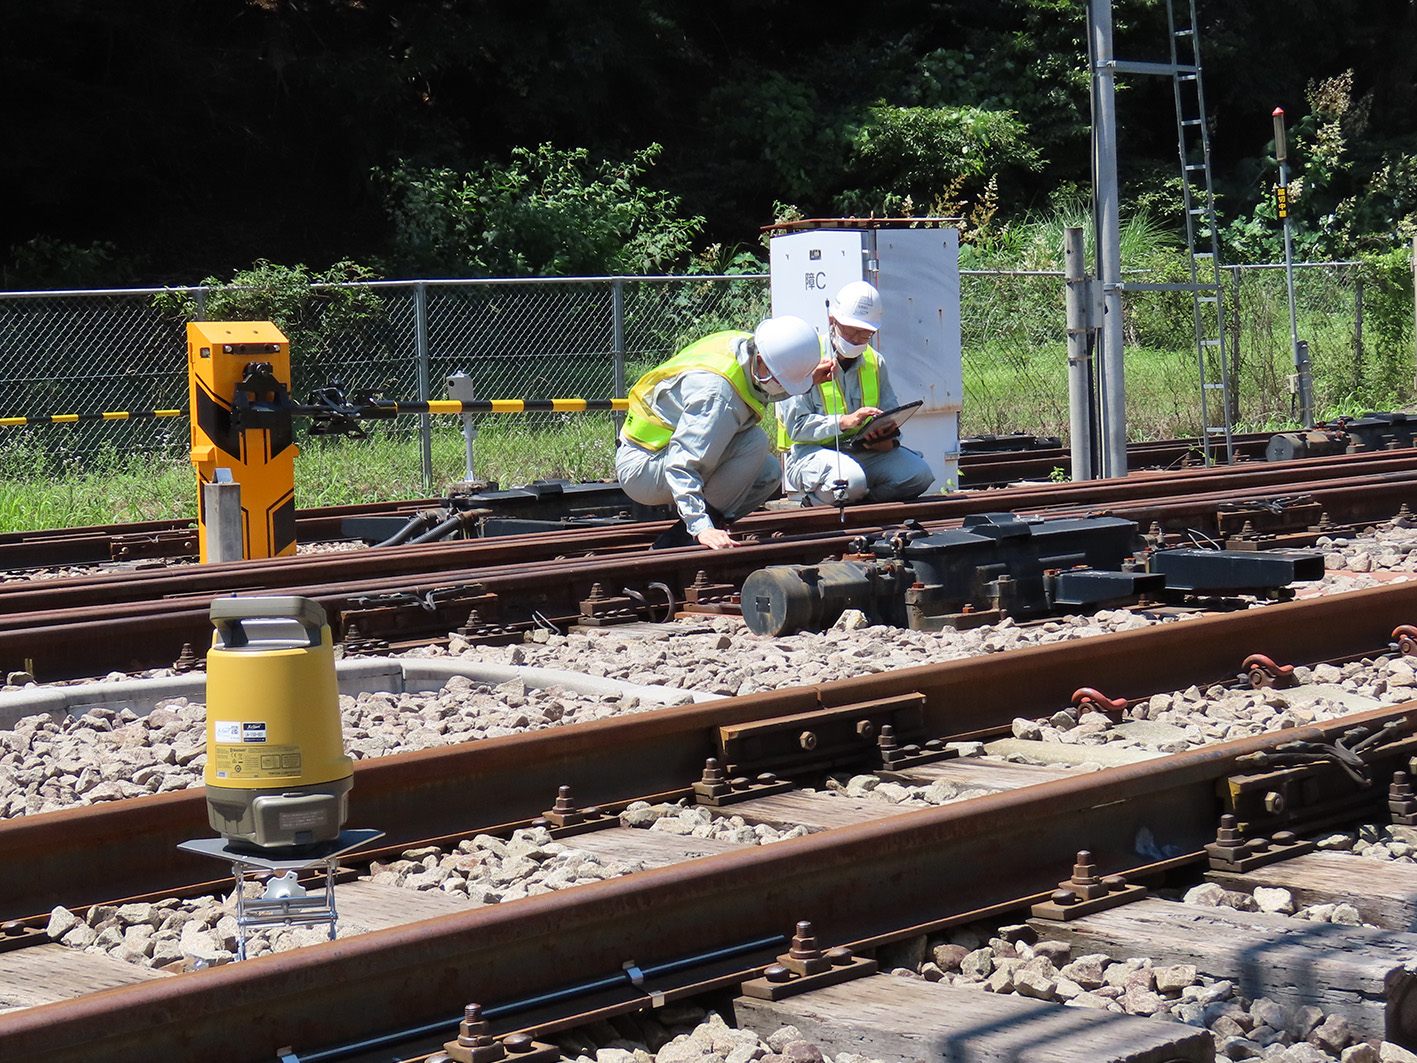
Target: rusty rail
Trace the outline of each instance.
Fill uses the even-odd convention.
[[[1098,511],[1098,500],[1113,499],[1103,510],[1148,525],[1155,519],[1213,530],[1220,505],[1256,499],[1256,479],[1246,470],[1166,473],[1124,482],[1126,500],[1116,500],[1117,484],[1061,485],[848,509],[852,524],[843,527],[834,509],[752,515],[737,526],[761,541],[730,551],[709,552],[698,548],[648,552],[644,539],[665,524],[513,537],[345,555],[319,555],[263,562],[239,562],[193,569],[0,586],[0,668],[31,670],[39,679],[52,680],[170,665],[186,645],[202,646],[210,636],[204,613],[213,596],[277,591],[319,599],[336,624],[354,599],[390,591],[422,595],[451,588],[480,586],[495,607],[492,623],[528,623],[534,610],[555,621],[573,619],[597,582],[609,593],[662,581],[681,602],[684,590],[702,570],[712,582],[738,584],[752,569],[777,563],[812,563],[841,552],[850,539],[910,517],[943,527],[969,513],[1002,509],[1059,516]],[[1275,487],[1272,474],[1257,481],[1269,483],[1270,497],[1303,493],[1340,519],[1379,520],[1417,496],[1417,455],[1348,455],[1303,467],[1321,478]],[[569,551],[597,556],[563,558]]]
[[[1223,810],[1217,782],[1239,771],[1239,758],[1293,739],[1332,743],[1350,727],[1396,720],[1410,727],[1411,704],[1213,747],[812,835],[402,927],[0,1016],[0,1057],[64,1063],[198,1058],[210,1063],[253,1063],[270,1059],[280,1044],[308,1050],[388,1033],[391,1026],[454,1020],[470,999],[494,1006],[619,971],[628,960],[643,966],[778,934],[807,918],[824,944],[869,945],[930,930],[1042,896],[1065,876],[1077,850],[1088,849],[1102,874],[1148,872],[1199,860]],[[648,1009],[656,986],[630,991],[606,1012]],[[514,1015],[503,1024],[554,1027],[554,1017]],[[1410,1041],[1413,1029],[1392,1030],[1393,1040]]]

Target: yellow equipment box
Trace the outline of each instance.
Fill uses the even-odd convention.
[[[192,322],[187,325],[192,460],[199,484],[199,560],[207,562],[206,518],[201,486],[218,481],[218,469],[227,469],[241,489],[244,558],[262,558],[295,554],[296,549],[294,483],[294,459],[298,453],[290,413],[262,413],[258,428],[234,406],[239,388],[255,401],[274,402],[278,393],[288,393],[291,378],[289,341],[271,322]]]

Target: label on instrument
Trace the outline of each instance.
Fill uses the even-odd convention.
[[[263,745],[259,748],[248,748],[241,745],[220,745],[214,751],[214,777],[221,779],[259,779],[298,776],[302,769],[302,755],[300,746]]]
[[[244,722],[218,720],[213,723],[214,742],[222,744],[232,744],[241,743],[262,744],[267,741],[267,725],[264,721]]]

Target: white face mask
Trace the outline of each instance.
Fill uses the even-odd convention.
[[[788,393],[770,372],[765,380],[757,374],[756,359],[752,375],[753,382],[757,389],[766,397],[769,402],[776,402],[788,397]]]
[[[787,391],[778,384],[774,378],[767,381],[755,381],[758,388],[769,402],[778,402],[788,397]]]
[[[847,343],[839,334],[833,332],[833,346],[840,359],[847,362],[853,361],[861,356],[869,344],[865,343],[857,344]]]

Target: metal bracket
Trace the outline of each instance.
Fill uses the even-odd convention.
[[[1417,628],[1412,625],[1405,624],[1397,626],[1392,633],[1392,646],[1400,655],[1407,656],[1417,654]]]
[[[1142,899],[1147,895],[1147,887],[1124,884],[1116,890],[1096,899],[1062,903],[1053,899],[1033,905],[1030,911],[1033,917],[1055,921],[1066,922]]]
[[[635,608],[635,597],[643,604],[644,597],[626,589],[619,595],[607,595],[599,582],[593,584],[589,596],[579,602],[580,614],[578,622],[581,626],[594,627],[633,622],[639,618]]]
[[[1254,689],[1267,688],[1284,689],[1294,685],[1294,665],[1278,665],[1270,658],[1262,654],[1251,654],[1244,660],[1239,678],[1250,687]]]
[[[619,817],[593,805],[580,807],[575,803],[569,786],[561,786],[552,809],[543,812],[531,825],[546,827],[554,838],[578,835],[605,828],[619,825]]]
[[[1209,868],[1216,871],[1248,872],[1256,868],[1279,862],[1314,851],[1316,845],[1312,841],[1302,840],[1287,832],[1279,832],[1271,839],[1252,839],[1242,845],[1243,855],[1237,855],[1232,858],[1226,858],[1226,847],[1221,843],[1210,843],[1205,847],[1209,857]]]
[[[1058,883],[1059,888],[1045,901],[1031,906],[1032,917],[1056,921],[1065,922],[1144,898],[1148,892],[1145,887],[1129,885],[1121,875],[1098,877],[1089,851],[1078,851],[1071,878]]]
[[[848,947],[837,947],[824,952],[817,947],[811,923],[803,920],[797,924],[790,951],[777,957],[777,963],[768,966],[760,977],[743,982],[740,989],[744,996],[774,1001],[848,981],[878,972],[877,960],[856,957]]]
[[[887,724],[899,745],[924,738],[924,694],[909,692],[873,701],[843,706],[821,708],[768,721],[748,722],[718,727],[719,760],[730,774],[753,776],[765,771],[796,773],[823,768],[861,764],[871,759],[879,748],[878,736]]]
[[[41,928],[28,926],[23,920],[12,920],[0,925],[0,953],[12,951],[33,945],[46,944],[51,940],[45,930]]]

